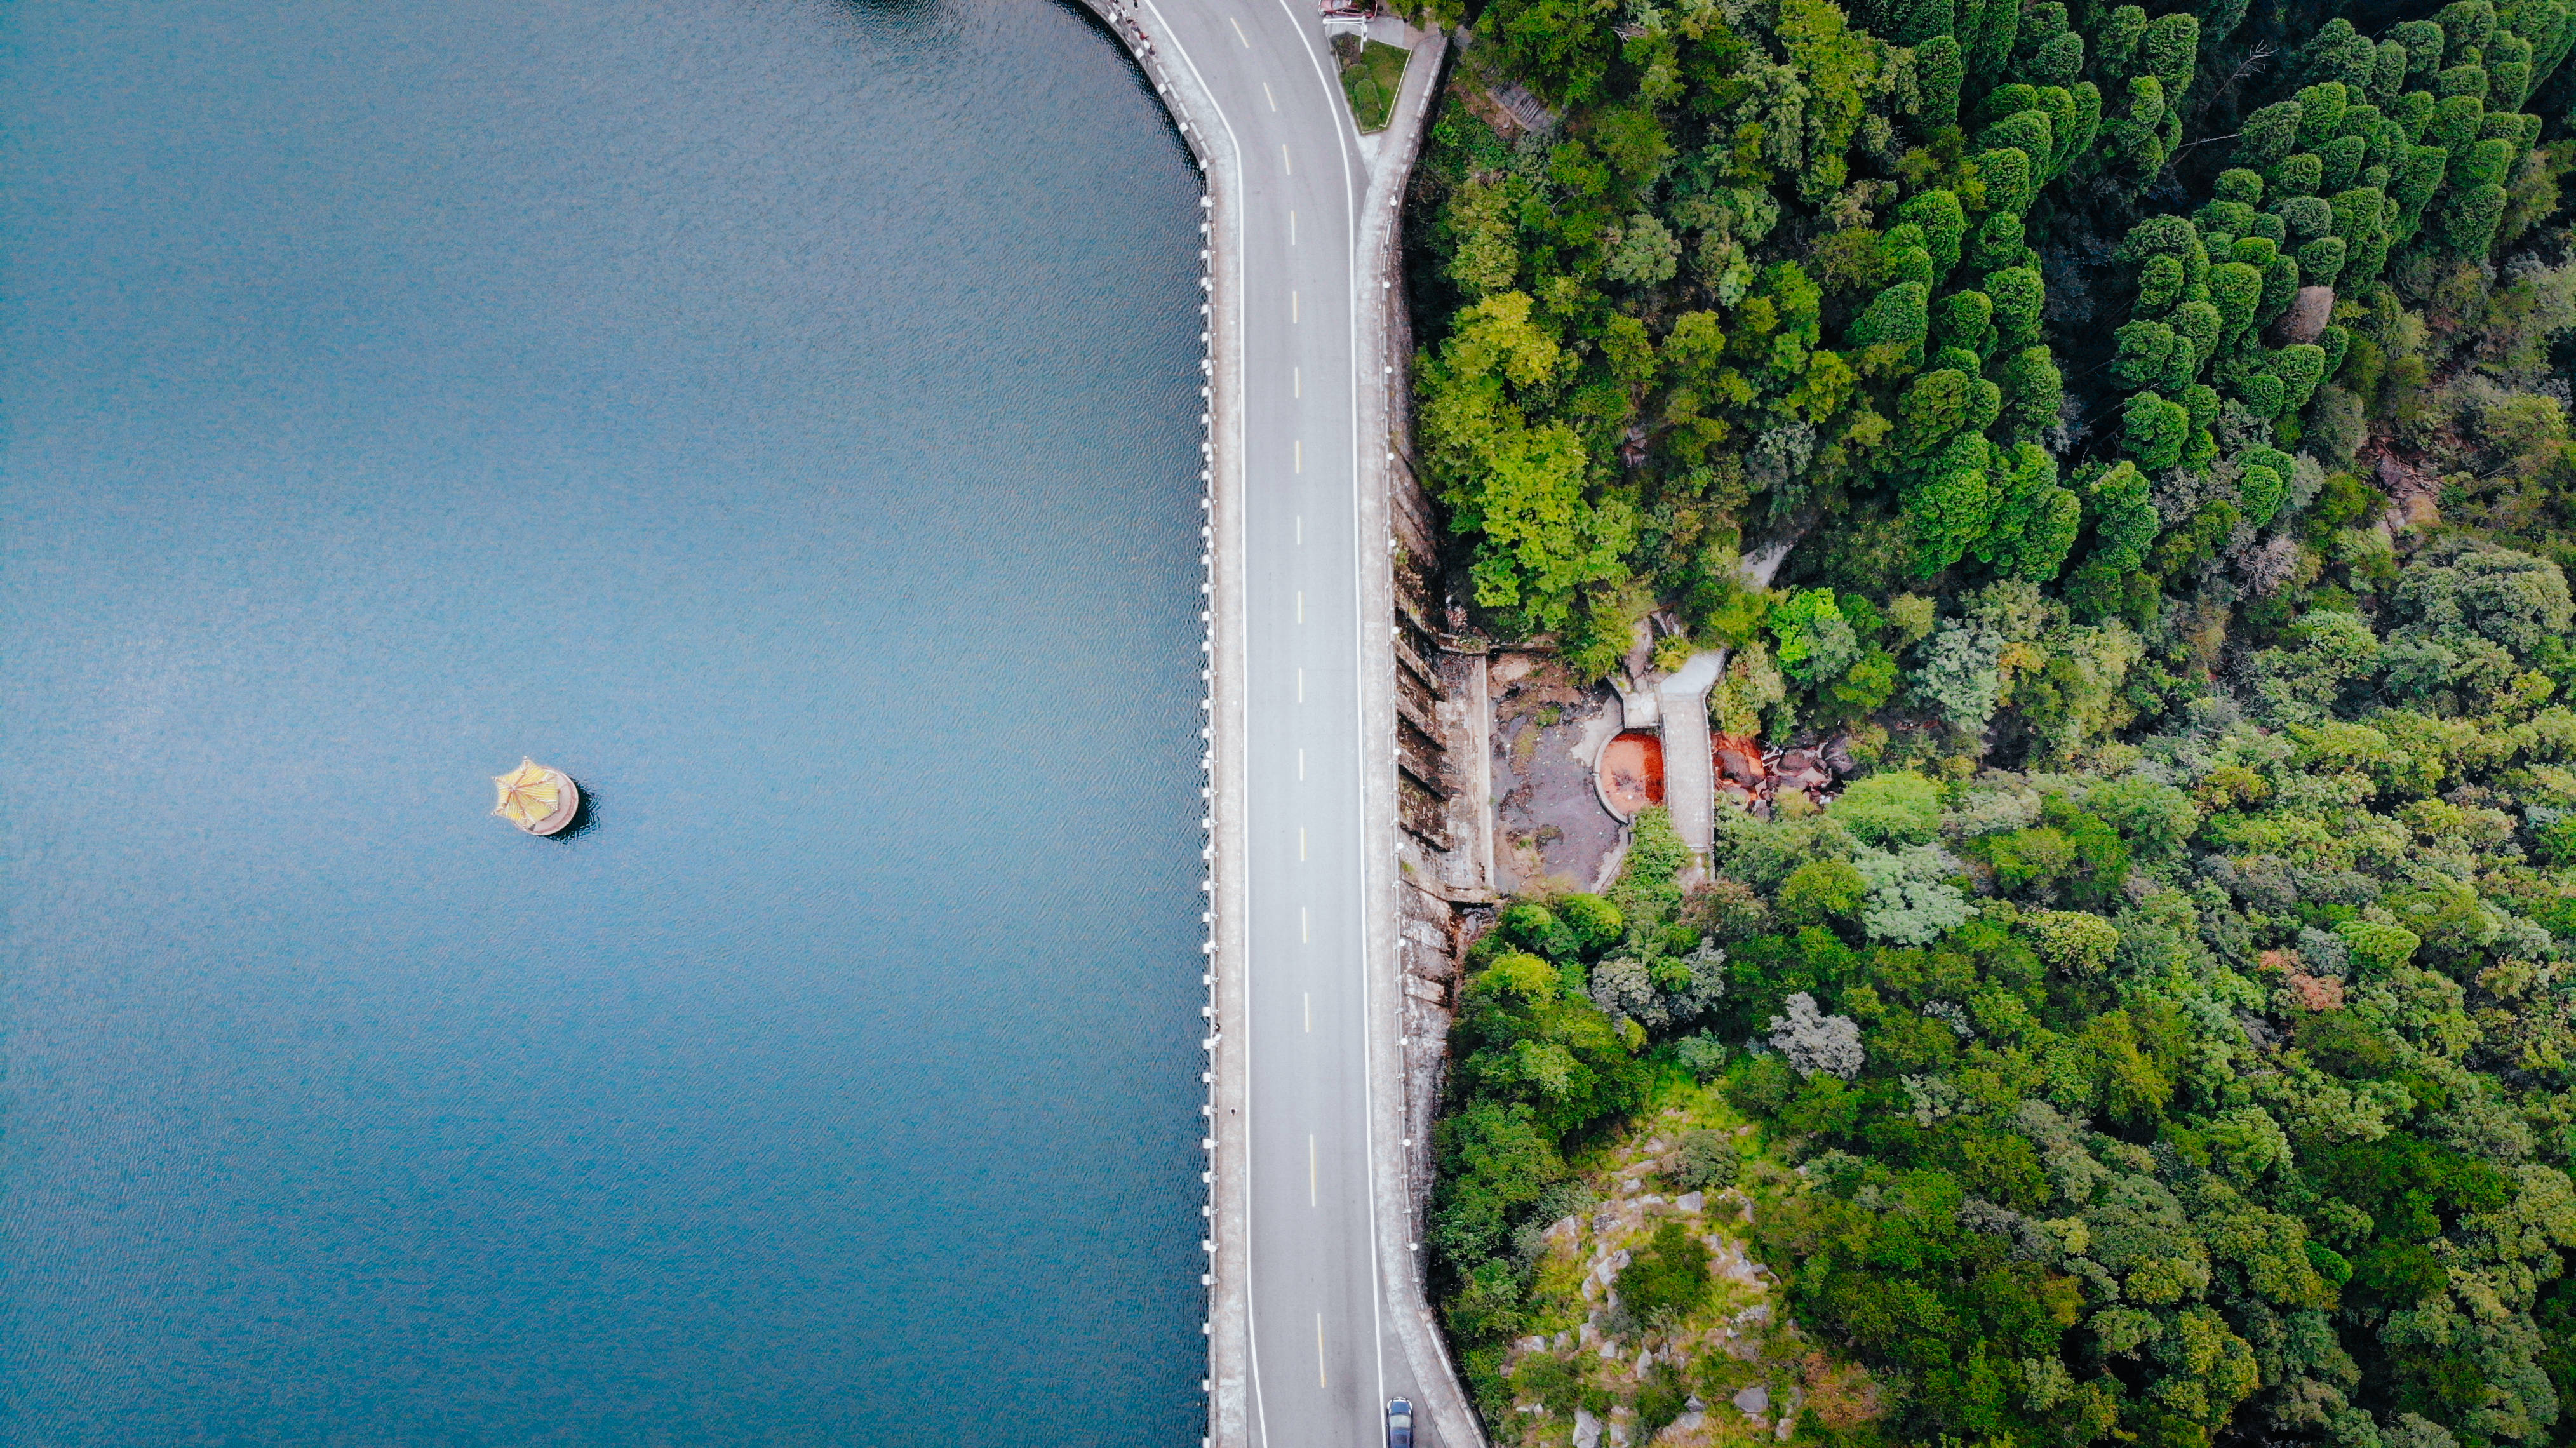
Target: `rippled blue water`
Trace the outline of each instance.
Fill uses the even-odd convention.
[[[446,0],[28,0],[0,12],[1,325],[0,676],[8,1019],[0,1440],[14,1445],[1137,1444],[1197,1436],[1197,177],[1121,52],[1070,8],[1024,0]],[[580,838],[540,842],[491,819],[488,779],[528,754],[572,772],[597,800]]]

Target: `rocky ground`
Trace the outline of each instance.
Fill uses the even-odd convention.
[[[1767,749],[1751,737],[1718,733],[1713,740],[1719,801],[1769,820],[1776,809],[1813,810],[1829,804],[1839,791],[1838,780],[1855,772],[1855,764],[1844,737],[1837,736],[1822,745],[1784,750]],[[1794,804],[1784,798],[1792,793],[1804,797]]]
[[[1592,1200],[1545,1227],[1534,1255],[1533,1333],[1516,1342],[1512,1373],[1519,1401],[1495,1437],[1523,1448],[1650,1444],[1671,1448],[1789,1439],[1810,1383],[1822,1373],[1840,1398],[1868,1388],[1845,1380],[1854,1370],[1828,1366],[1784,1319],[1774,1273],[1747,1254],[1754,1200],[1740,1187],[1683,1190],[1681,1144],[1692,1130],[1724,1133],[1748,1165],[1755,1148],[1752,1130],[1713,1091],[1677,1086],[1659,1110],[1640,1116],[1634,1133],[1608,1143],[1579,1165]],[[1662,1225],[1676,1220],[1710,1249],[1711,1290],[1702,1308],[1666,1325],[1646,1324],[1624,1310],[1614,1284]]]

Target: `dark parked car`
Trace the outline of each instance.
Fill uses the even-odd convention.
[[[1397,1398],[1387,1404],[1387,1448],[1413,1448],[1413,1409],[1408,1400]]]

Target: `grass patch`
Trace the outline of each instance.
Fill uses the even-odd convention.
[[[1334,38],[1334,50],[1340,65],[1342,81],[1360,132],[1365,135],[1383,130],[1389,123],[1410,53],[1407,49],[1374,41],[1361,42],[1360,37],[1345,35]]]

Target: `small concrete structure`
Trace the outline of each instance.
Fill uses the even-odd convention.
[[[580,810],[580,789],[569,776],[524,757],[521,767],[494,779],[499,798],[494,811],[528,833],[540,836],[554,835],[569,826]]]

